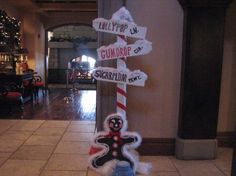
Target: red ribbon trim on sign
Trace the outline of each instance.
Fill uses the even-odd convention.
[[[122,104],[118,102],[117,101],[117,106],[123,110],[126,111],[126,106],[125,106]]]
[[[122,95],[126,97],[126,92],[122,89],[118,87],[117,88],[117,92]]]

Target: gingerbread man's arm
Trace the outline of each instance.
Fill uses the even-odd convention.
[[[133,136],[135,137],[128,136],[124,136],[122,139],[124,143],[128,144],[132,143],[136,143],[134,142],[138,141],[137,137]]]
[[[141,138],[138,133],[134,132],[123,132],[122,138],[123,142],[127,144],[134,145],[134,147],[138,147],[136,146],[140,145],[141,141]]]
[[[109,140],[110,141],[108,137],[103,135],[100,135],[95,138],[95,143],[100,144],[98,143],[102,144],[106,144]]]

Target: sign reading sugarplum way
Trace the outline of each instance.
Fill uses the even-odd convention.
[[[118,69],[107,67],[97,67],[93,72],[92,74],[95,79],[97,80],[111,82],[117,83],[121,83],[138,86],[144,86],[147,78],[147,75],[139,70],[129,71],[131,70],[125,69]]]

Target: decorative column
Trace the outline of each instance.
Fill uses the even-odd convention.
[[[176,141],[176,157],[180,159],[212,159],[216,157],[217,142],[216,138],[218,117],[221,71],[223,56],[224,31],[226,10],[232,0],[210,0],[206,1],[198,0],[178,0],[182,6],[184,11],[183,53],[182,58],[182,65],[181,86],[178,137]]]
[[[97,100],[96,107],[97,105],[96,112],[96,127],[98,131],[102,131],[103,129],[103,123],[107,115],[108,115],[116,111],[116,85],[107,83],[106,82],[98,81],[97,84]],[[97,0],[98,10],[98,17],[109,18],[113,13],[115,11],[121,7],[123,6],[123,0],[115,0],[117,1],[111,0],[105,0],[107,1],[101,0]],[[103,33],[98,33],[98,42],[100,46],[104,45],[108,45],[116,40],[116,36],[114,35],[106,35]],[[116,60],[108,62],[103,62],[99,63],[99,66],[115,67],[116,65]]]

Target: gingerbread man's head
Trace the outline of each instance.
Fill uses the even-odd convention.
[[[113,116],[115,117],[110,118],[108,122],[110,131],[115,132],[120,132],[121,128],[122,130],[123,124],[123,120],[117,116]]]
[[[118,132],[119,132],[123,131],[127,129],[127,122],[125,118],[121,115],[117,113],[113,114],[112,114],[107,117],[105,121],[104,126],[107,131]]]

